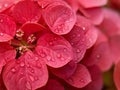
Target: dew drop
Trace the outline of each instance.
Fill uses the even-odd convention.
[[[76,35],[79,37],[80,37],[80,34]]]
[[[80,49],[77,49],[76,52],[79,53],[80,53]]]
[[[13,73],[17,71],[15,70],[17,69],[13,68],[11,70]]]
[[[63,62],[65,60],[62,56],[61,59]]]
[[[0,9],[2,9],[2,6],[0,6]]]
[[[57,57],[60,58],[62,56],[59,54],[57,54]]]
[[[86,30],[86,28],[84,27],[81,29]]]
[[[31,72],[34,73],[34,69],[31,69]]]
[[[51,59],[51,58],[52,57],[48,56],[46,57],[49,62]]]
[[[98,59],[101,57],[98,53],[96,57]]]
[[[8,7],[8,4],[4,4],[4,7]]]
[[[0,23],[4,22],[3,21],[3,19],[0,19]]]
[[[31,86],[30,82],[27,81],[26,86],[27,89],[32,90],[32,86]]]
[[[85,83],[83,79],[82,79],[78,81],[82,82],[80,83]]]
[[[36,80],[40,79],[36,76],[35,79]]]
[[[36,63],[37,67],[41,68],[42,66],[40,62],[38,62]]]
[[[31,81],[34,81],[36,79],[34,77],[30,75],[29,77]]]
[[[68,50],[65,48],[62,50],[65,52]]]
[[[53,42],[49,42],[49,45],[53,45]]]
[[[40,55],[43,59],[46,55],[44,52],[41,52]]]
[[[39,58],[37,57],[35,57],[36,62]]]
[[[26,66],[25,65],[24,62],[21,62],[20,65],[22,67]]]
[[[3,36],[5,34],[1,33],[0,32],[0,36]]]
[[[72,78],[69,78],[68,81],[72,83],[74,83],[74,82]]]

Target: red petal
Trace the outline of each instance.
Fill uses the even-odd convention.
[[[11,40],[14,36],[16,32],[16,27],[15,23],[11,20],[9,16],[2,14],[0,14],[0,42],[5,42]]]
[[[12,13],[12,15],[17,22],[22,24],[26,22],[36,22],[40,19],[41,15],[41,11],[39,5],[38,6],[37,2],[29,0],[23,0],[25,1],[21,1],[16,4],[13,8]]]
[[[98,29],[94,27],[92,28],[86,32],[85,36],[86,38],[86,44],[87,48],[91,48],[95,43],[97,41],[98,33]]]
[[[110,45],[111,47],[114,60],[115,63],[118,63],[120,60],[120,36],[118,34],[117,36],[113,36],[110,40]]]
[[[114,80],[117,90],[120,90],[120,62],[119,62],[115,65],[114,72]]]
[[[27,39],[31,34],[36,34],[36,33],[39,33],[41,35],[42,31],[46,31],[46,28],[40,24],[37,23],[26,23],[20,29],[24,31],[24,38]],[[40,33],[39,32],[40,32]]]
[[[84,9],[80,8],[80,10],[86,17],[90,19],[93,24],[98,25],[102,22],[104,18],[103,9],[101,8],[96,7],[94,8]]]
[[[100,70],[97,66],[93,65],[95,66],[89,67],[89,70],[92,78],[92,82],[90,83],[85,87],[79,90],[102,90],[103,86],[102,74]]]
[[[90,74],[88,70],[84,65],[80,64],[78,64],[78,66],[74,74],[69,78],[65,80],[66,82],[73,86],[78,88],[82,88],[89,84],[91,82],[91,78]]]
[[[92,1],[86,0],[78,0],[81,5],[86,8],[97,7],[102,6],[106,4],[107,4],[107,0],[90,0]]]
[[[14,60],[8,63],[5,68],[3,74],[3,78],[5,85],[6,86],[8,90],[34,90],[43,86],[47,83],[48,77],[48,73],[47,68],[45,64],[41,58],[40,58],[36,55],[31,52],[32,51],[29,51],[27,52],[17,60]]]
[[[76,19],[76,17],[74,12],[65,2],[61,1],[55,1],[51,3],[44,9],[43,16],[47,24],[53,33],[60,35],[67,34],[73,27],[75,23]]]
[[[9,44],[5,43],[0,43],[0,74],[2,69],[2,68],[6,63],[12,59],[14,59],[16,56],[16,52]]]
[[[61,67],[65,65],[72,60],[73,56],[73,53],[72,48],[68,41],[63,38],[63,37],[52,34],[47,34],[43,35],[43,36],[39,38],[38,43],[38,45],[36,49],[37,53],[43,58],[44,58],[45,61],[47,65],[48,65],[55,68]]]
[[[79,62],[83,57],[86,51],[86,40],[84,39],[86,39],[84,34],[84,30],[79,26],[75,25],[71,31],[71,32],[65,35],[65,38],[70,42],[73,47],[74,52],[76,56],[74,57],[74,61]]]
[[[4,83],[3,82],[2,75],[0,73],[0,90],[7,90],[5,87]]]
[[[104,19],[101,25],[100,26],[101,30],[103,30],[105,34],[107,34],[109,36],[120,35],[120,17],[119,13],[118,13],[113,10],[109,9],[105,8],[107,9],[103,9],[104,13]],[[113,17],[114,17],[114,18],[113,19]]]
[[[70,62],[66,65],[60,68],[54,69],[56,68],[52,69],[51,68],[52,73],[58,77],[64,79],[69,78],[75,71],[77,67],[77,64],[73,61]]]
[[[45,87],[38,89],[39,90],[64,90],[64,88],[61,84],[61,82],[60,84],[57,80],[51,79],[50,79]]]
[[[0,0],[0,12],[1,12],[7,9],[19,1],[21,0]]]

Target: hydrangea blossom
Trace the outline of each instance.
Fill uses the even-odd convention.
[[[119,14],[113,10],[101,7],[107,4],[107,0],[94,0],[90,1],[86,0],[1,0],[0,3],[0,90],[61,90],[102,90],[103,86],[102,72],[108,71],[114,63],[115,65],[114,76],[114,80],[117,88],[119,89],[119,59],[120,59],[119,55],[120,35],[119,37],[120,31],[120,25],[119,27],[120,18]]]

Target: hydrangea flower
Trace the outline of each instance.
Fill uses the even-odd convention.
[[[117,87],[119,88],[119,81],[117,80],[119,77],[118,71],[119,69],[119,42],[119,15],[112,10],[103,8],[101,7],[107,4],[107,0],[94,0],[90,1],[86,0],[1,0],[0,3],[0,89],[3,90],[64,90],[102,90],[103,86],[102,73],[110,69],[114,62],[116,64],[114,76],[115,76],[115,82]],[[113,15],[116,18],[112,19]]]

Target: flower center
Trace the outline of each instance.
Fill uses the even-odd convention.
[[[24,31],[20,29],[16,31],[16,33],[15,38],[11,41],[11,45],[15,48],[16,48],[17,53],[18,57],[22,54],[23,54],[27,51],[30,50],[34,50],[35,46],[36,36],[33,34],[31,34],[27,36],[24,35],[26,35]]]

